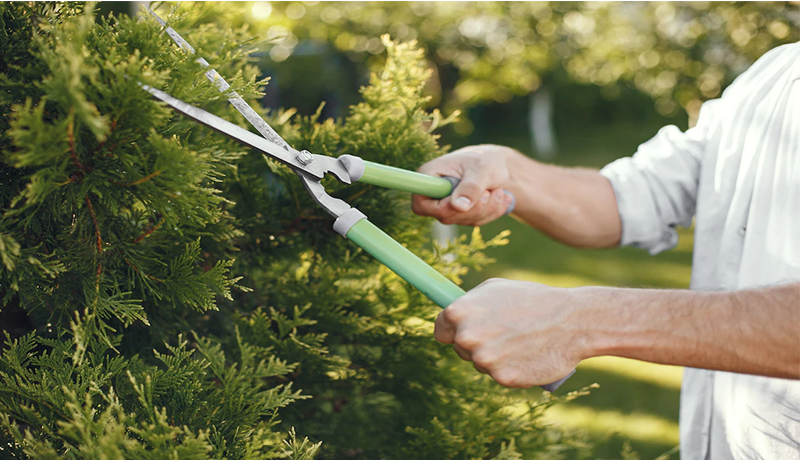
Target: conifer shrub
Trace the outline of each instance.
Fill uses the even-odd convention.
[[[96,18],[91,4],[0,3],[0,293],[5,340],[0,357],[0,458],[136,459],[399,458],[472,459],[562,458],[577,445],[576,439],[542,423],[541,416],[554,397],[515,398],[456,358],[450,349],[435,342],[430,334],[438,307],[331,229],[331,218],[318,208],[291,171],[177,114],[141,91],[141,81],[246,127],[246,122],[205,78],[195,58],[178,49],[151,18]],[[386,40],[387,62],[362,91],[363,102],[353,106],[342,120],[320,120],[287,110],[262,114],[291,145],[325,155],[351,154],[410,170],[444,151],[433,131],[448,120],[425,110],[424,84],[428,75],[419,48]],[[486,242],[477,230],[446,247],[429,246],[428,221],[411,214],[407,195],[360,184],[344,187],[330,180],[327,190],[362,210],[370,219],[453,280],[491,261],[480,251],[504,242],[504,233]],[[255,108],[264,83],[248,60],[252,42],[246,30],[199,23],[189,10],[169,20]]]

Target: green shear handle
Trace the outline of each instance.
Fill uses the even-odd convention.
[[[341,233],[349,223],[347,221],[358,220],[345,232],[345,236],[389,268],[444,309],[466,293],[465,291],[448,279],[365,218],[363,214],[353,208],[335,222],[334,229]],[[554,391],[573,374],[574,369],[570,374],[556,382],[541,386],[547,391]]]

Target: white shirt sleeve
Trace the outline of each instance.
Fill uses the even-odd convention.
[[[759,88],[775,80],[775,72],[786,65],[795,62],[799,43],[775,48],[764,55],[726,89],[721,98],[703,103],[696,127],[683,132],[673,125],[663,128],[650,140],[642,144],[633,156],[615,161],[601,170],[601,174],[610,181],[614,190],[622,223],[621,245],[629,245],[645,249],[654,254],[674,247],[677,242],[676,226],[689,226],[695,213],[701,162],[708,146],[710,133],[726,122],[735,130],[747,128],[747,120],[738,124],[732,123],[735,113],[744,109],[745,102],[750,101],[753,88]]]
[[[722,100],[718,99],[703,103],[697,125],[683,133],[675,126],[664,127],[652,139],[640,145],[634,156],[616,160],[605,167],[599,172],[611,182],[616,198],[622,226],[621,244],[645,249],[654,255],[677,245],[678,236],[675,227],[691,225],[695,211],[701,160],[706,144],[706,135]]]

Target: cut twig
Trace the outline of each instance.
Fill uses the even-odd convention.
[[[347,201],[355,200],[356,199],[360,197],[366,193],[368,189],[366,188],[365,188],[351,196]]]
[[[98,222],[94,211],[93,206],[91,201],[87,195],[85,198],[95,229],[96,238],[97,242],[97,247],[98,253],[103,253],[102,240]]]
[[[124,258],[124,261],[132,268],[138,273],[154,281],[163,282],[163,280],[143,272],[126,258]]]
[[[159,222],[155,224],[152,228],[143,234],[134,239],[133,244],[135,244],[141,241],[145,238],[147,237],[160,227],[165,221],[165,218],[162,218]]]
[[[135,186],[143,183],[148,181],[153,178],[161,174],[161,170],[157,170],[144,177],[135,181],[127,183],[123,183],[109,178],[109,181],[117,185],[125,187]]]

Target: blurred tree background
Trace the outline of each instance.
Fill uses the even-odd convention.
[[[692,125],[703,101],[719,96],[735,77],[771,48],[800,40],[800,8],[797,2],[628,2],[622,3],[584,2],[243,2],[224,5],[194,3],[191,21],[249,27],[259,39],[256,63],[271,80],[262,102],[267,108],[296,107],[300,114],[312,116],[323,102],[321,118],[342,117],[347,107],[359,101],[358,88],[367,84],[369,71],[380,68],[385,57],[380,35],[386,33],[401,41],[419,40],[433,74],[426,87],[430,108],[440,108],[446,115],[461,110],[460,121],[444,129],[444,140],[454,148],[487,142],[509,145],[533,157],[560,164],[599,167],[618,157],[632,154],[638,145],[667,123],[686,128]],[[681,369],[604,358],[587,361],[569,384],[572,389],[597,381],[603,387],[589,396],[555,407],[547,417],[566,426],[587,430],[596,439],[607,443],[604,455],[615,457],[626,440],[649,459],[677,444],[677,419]],[[692,245],[691,230],[684,230],[678,248],[654,258],[636,250],[578,251],[560,246],[507,217],[486,227],[487,235],[512,228],[511,244],[488,251],[499,263],[467,279],[472,286],[489,275],[532,280],[562,287],[592,284],[688,288]],[[130,5],[105,2],[100,10],[130,12]],[[174,5],[162,4],[159,11],[169,12]]]
[[[659,115],[669,117],[685,113],[694,118],[702,101],[718,96],[726,85],[770,48],[800,39],[798,2],[695,2],[683,4],[668,2],[553,2],[256,2],[239,4],[218,12],[213,5],[206,5],[208,15],[198,15],[198,21],[221,20],[235,24],[246,23],[264,38],[262,66],[279,81],[269,89],[292,97],[301,110],[312,111],[321,98],[354,99],[358,86],[366,82],[367,68],[379,66],[383,50],[379,37],[384,32],[399,40],[418,40],[428,51],[428,63],[435,70],[429,86],[432,104],[448,111],[495,103],[504,104],[552,86],[553,91],[577,85],[590,85],[600,89],[603,100],[618,100],[633,97],[624,90],[632,89],[651,98]],[[475,125],[464,120],[457,128],[458,135],[470,134]]]

